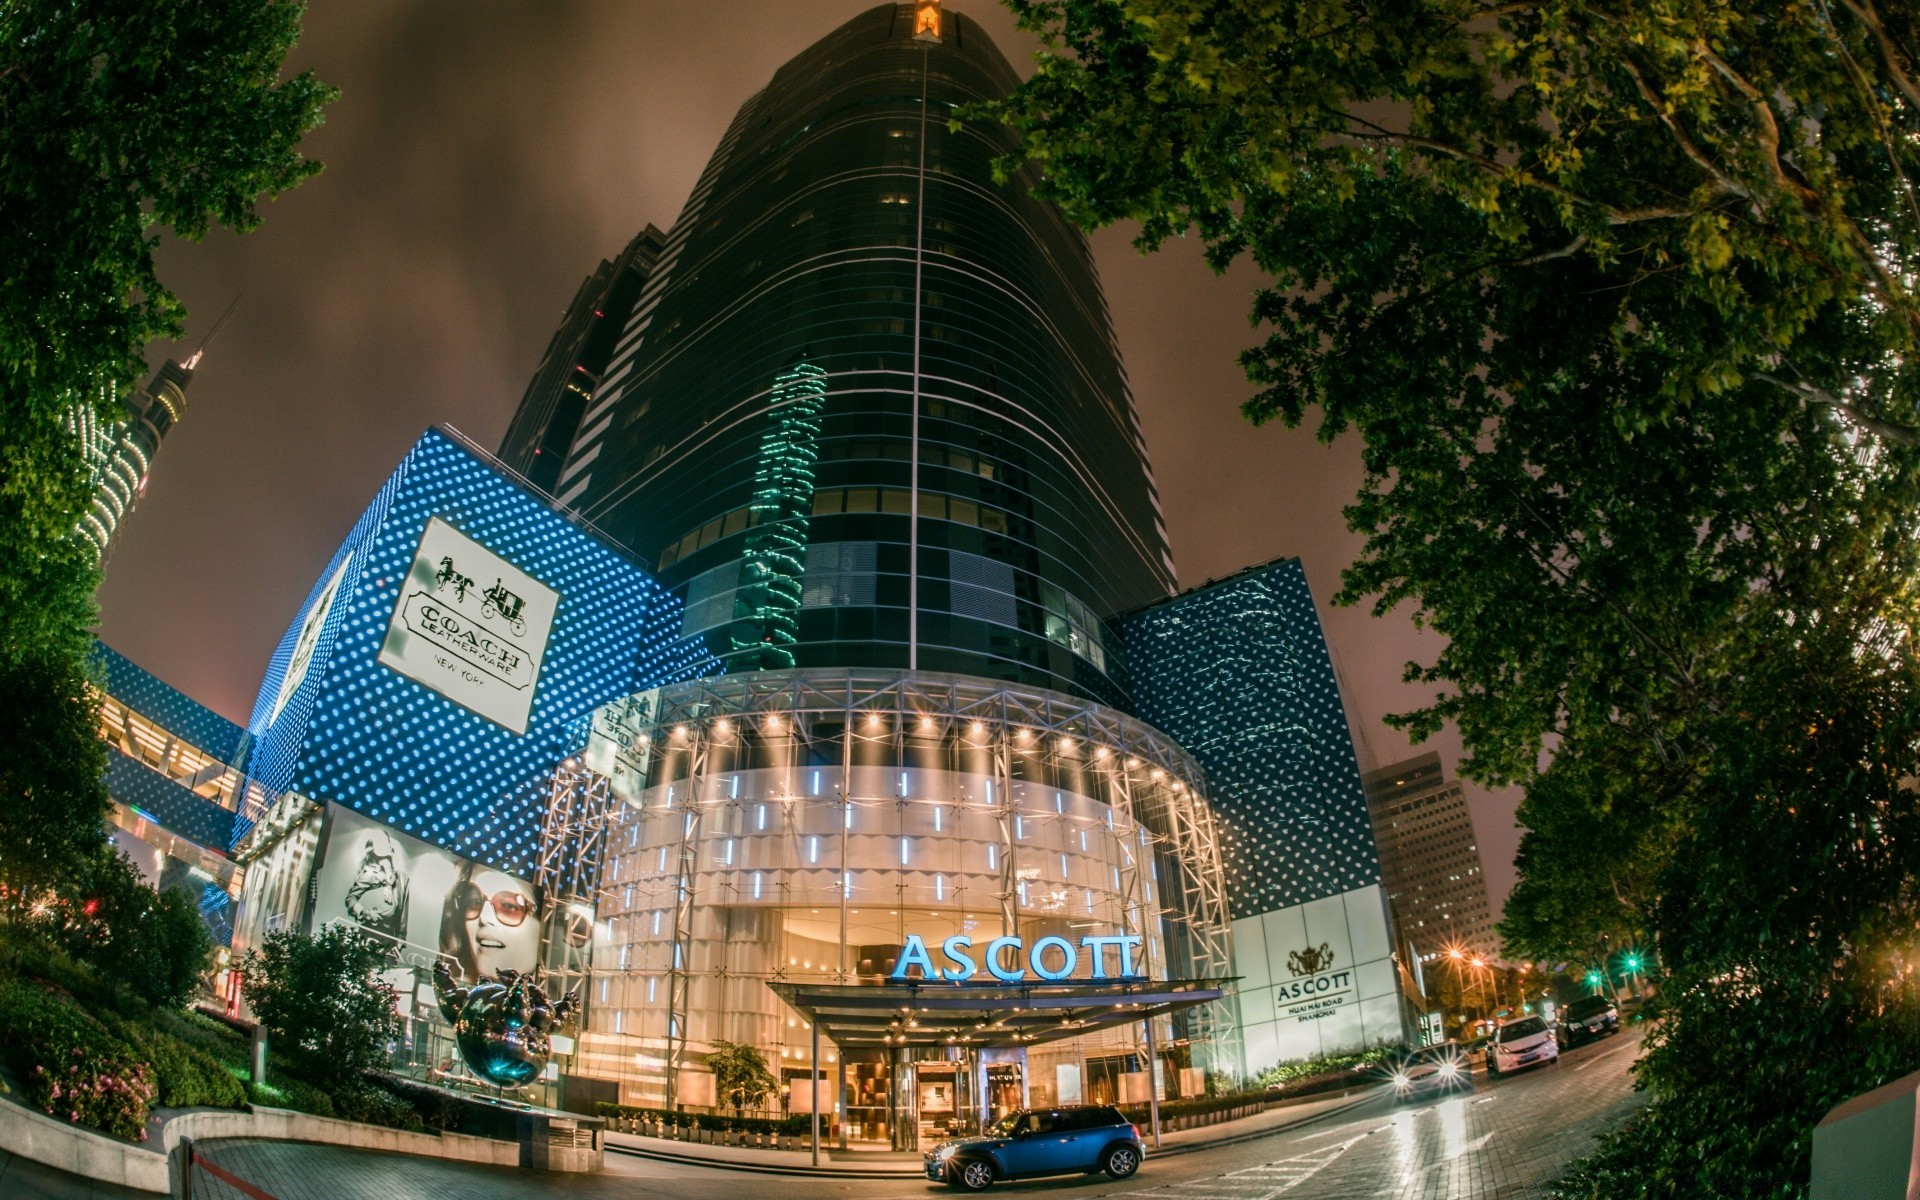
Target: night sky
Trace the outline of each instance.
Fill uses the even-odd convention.
[[[186,417],[164,443],[140,506],[121,532],[100,595],[103,639],[161,678],[237,721],[245,721],[270,653],[328,559],[403,452],[430,424],[445,423],[494,448],[578,282],[648,222],[668,228],[734,112],[784,61],[865,7],[862,0],[766,2],[328,0],[311,8],[293,68],[309,68],[344,93],[304,148],[325,173],[262,209],[264,226],[242,239],[217,232],[201,244],[162,243],[160,274],[190,308],[188,340],[151,348],[150,360],[185,356],[236,294],[242,301],[195,374]],[[1310,429],[1252,428],[1237,413],[1250,391],[1234,356],[1257,338],[1245,318],[1257,274],[1245,267],[1215,277],[1189,241],[1142,259],[1118,228],[1094,236],[1095,253],[1141,416],[1183,588],[1283,554],[1301,557],[1323,614],[1364,770],[1413,752],[1380,718],[1427,698],[1400,678],[1408,659],[1430,660],[1438,643],[1401,614],[1385,619],[1326,603],[1361,544],[1340,515],[1362,478],[1356,439],[1321,446]],[[1513,880],[1515,795],[1468,788],[1495,905]],[[973,0],[955,7],[980,21],[1023,73],[1032,47],[1004,9]],[[1460,746],[1452,731],[1430,742],[1452,771]]]

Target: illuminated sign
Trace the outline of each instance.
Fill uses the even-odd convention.
[[[379,662],[519,735],[526,732],[534,692],[558,601],[557,593],[436,516],[423,532],[379,654]]]
[[[1137,935],[1102,935],[1081,937],[1077,943],[1056,935],[1036,939],[1029,954],[1024,939],[1011,936],[994,938],[981,948],[978,962],[973,955],[974,939],[964,935],[948,936],[941,945],[941,953],[953,966],[936,970],[922,936],[914,934],[909,935],[890,978],[899,981],[909,980],[908,969],[918,966],[922,979],[960,982],[974,978],[982,968],[1002,983],[1024,982],[1030,974],[1046,982],[1070,979],[1080,966],[1082,949],[1086,950],[1091,979],[1137,978],[1133,953],[1143,939]],[[1118,975],[1108,973],[1109,950],[1117,952]]]
[[[267,719],[268,726],[276,720],[288,701],[304,681],[321,633],[341,583],[354,557],[350,553],[345,556],[312,605],[299,633]]]

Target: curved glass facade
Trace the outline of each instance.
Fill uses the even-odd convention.
[[[917,934],[942,968],[941,944],[950,937],[1078,940],[1090,934],[1138,937],[1131,975],[1156,979],[1224,979],[1232,970],[1218,851],[1198,769],[1165,735],[1115,710],[1052,693],[951,676],[801,669],[678,684],[647,695],[650,718],[628,728],[636,763],[607,827],[587,1028],[577,1070],[620,1081],[626,1103],[711,1105],[700,1086],[701,1064],[719,1039],[759,1047],[784,1084],[769,1107],[791,1107],[793,1083],[808,1078],[810,1029],[766,984],[784,982],[881,983],[893,976],[909,938]],[[825,1065],[848,1139],[911,1145],[916,1131],[900,1122],[899,1076],[911,1069],[923,1084],[966,1070],[964,1047],[920,1049],[910,1066],[876,1037],[828,1045]],[[1122,1028],[1023,1047],[998,1064],[1030,1103],[1124,1100],[1122,1076],[1145,1070],[1139,1022]],[[1212,1004],[1160,1019],[1169,1068],[1238,1067],[1230,1004]],[[1071,979],[1092,977],[1092,954],[1082,954]]]
[[[631,546],[687,599],[686,633],[701,635],[730,671],[848,665],[958,672],[1065,691],[1118,706],[1127,703],[1125,665],[1104,619],[1168,594],[1173,574],[1137,422],[1087,244],[1051,206],[992,180],[991,161],[1011,148],[1008,131],[973,121],[948,129],[956,105],[1006,93],[1016,77],[991,41],[967,18],[946,13],[943,41],[914,40],[910,6],[886,5],[861,14],[792,60],[740,110],[673,229],[555,487],[558,497]]]

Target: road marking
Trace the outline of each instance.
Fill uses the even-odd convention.
[[[1576,1073],[1621,1051],[1628,1048],[1629,1043],[1623,1043],[1591,1057],[1574,1068]]]
[[[1353,1136],[1334,1146],[1247,1168],[1206,1179],[1182,1182],[1123,1194],[1129,1196],[1187,1196],[1225,1197],[1231,1200],[1269,1200],[1294,1189],[1337,1160],[1349,1149],[1376,1131],[1369,1130]]]

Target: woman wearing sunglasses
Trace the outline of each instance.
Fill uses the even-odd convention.
[[[443,904],[440,945],[442,955],[452,960],[463,980],[469,984],[494,978],[496,972],[506,968],[529,973],[537,967],[541,930],[530,891],[522,882],[502,872],[469,862],[463,865]]]

